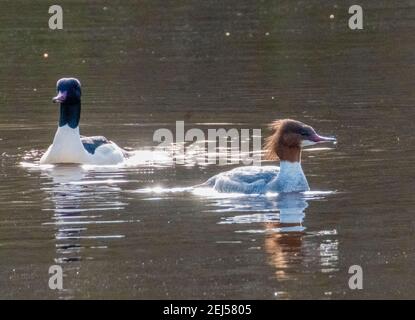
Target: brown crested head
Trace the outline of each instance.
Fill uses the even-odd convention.
[[[278,158],[282,161],[299,162],[301,159],[301,148],[305,146],[311,145],[322,142],[335,141],[337,140],[335,138],[319,136],[313,128],[299,121],[289,119],[277,120],[270,124],[271,134],[266,140],[264,148],[265,150],[265,158],[268,160],[274,160]]]

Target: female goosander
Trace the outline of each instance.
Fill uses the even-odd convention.
[[[123,162],[127,154],[127,152],[119,147],[114,143],[101,136],[87,137],[80,136],[79,126],[81,107],[81,83],[76,78],[62,78],[57,83],[57,96],[51,100],[55,103],[60,103],[60,117],[58,127],[52,144],[41,158],[39,163],[44,164],[73,163],[78,164],[113,165]]]
[[[323,142],[336,141],[336,139],[331,137],[325,137],[318,135],[312,127],[298,121],[287,119],[283,120],[277,120],[270,125],[272,132],[271,136],[267,138],[265,146],[266,160],[273,160],[280,159],[280,167],[274,166],[254,166],[240,167],[214,176],[201,185],[201,187],[211,187],[220,192],[228,192],[252,194],[260,194],[270,192],[302,192],[310,190],[308,183],[301,166],[301,148]]]

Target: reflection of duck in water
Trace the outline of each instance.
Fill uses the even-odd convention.
[[[292,270],[298,270],[298,265],[304,265],[305,268],[310,269],[314,265],[320,270],[325,272],[332,271],[338,260],[337,241],[333,241],[317,237],[313,237],[305,232],[305,228],[302,225],[305,215],[305,211],[308,206],[307,199],[301,194],[295,193],[279,194],[277,205],[280,213],[279,222],[268,222],[264,224],[266,233],[264,244],[264,248],[269,257],[268,261],[275,269],[275,275],[278,280],[296,279],[296,272]]]
[[[294,224],[301,225],[305,216],[305,210],[308,206],[304,196],[294,193],[287,193],[285,194],[283,193],[278,196],[277,201],[277,207],[279,211],[280,215],[280,220],[279,218],[281,224]]]
[[[308,183],[301,166],[301,151],[302,147],[313,145],[317,143],[336,141],[335,138],[319,136],[313,128],[298,121],[286,119],[273,122],[271,126],[273,133],[267,140],[266,147],[267,157],[269,160],[280,159],[280,167],[272,166],[253,166],[241,167],[225,172],[218,174],[207,181],[200,187],[211,187],[220,192],[232,192],[254,194],[272,192],[301,192],[309,190]]]
[[[44,224],[57,226],[55,235],[57,252],[56,263],[68,262],[81,260],[80,252],[82,248],[81,243],[81,239],[90,239],[95,242],[99,239],[120,238],[124,236],[118,235],[87,235],[88,227],[97,223],[111,223],[111,219],[99,220],[101,215],[97,215],[97,211],[123,209],[125,204],[118,200],[119,196],[119,189],[108,185],[99,183],[101,180],[90,181],[87,177],[87,172],[84,168],[74,165],[67,165],[63,166],[58,166],[42,171],[42,174],[53,180],[52,184],[47,184],[44,189],[48,195],[48,200],[51,200],[54,204],[52,221]]]
[[[278,195],[278,201],[276,206],[279,210],[279,222],[268,222],[264,224],[266,232],[264,246],[265,250],[269,256],[269,263],[276,269],[275,273],[278,279],[283,279],[287,278],[286,271],[288,265],[296,259],[300,259],[299,254],[301,253],[305,228],[301,225],[305,216],[305,210],[308,206],[308,204],[303,196],[297,193],[288,193]]]
[[[268,262],[276,269],[275,274],[278,279],[285,279],[289,277],[286,273],[286,271],[294,260],[302,259],[301,253],[303,246],[304,228],[302,224],[305,216],[305,210],[308,206],[305,195],[301,193],[281,193],[276,196],[270,197],[254,197],[248,196],[233,198],[218,199],[214,206],[220,206],[219,212],[226,212],[241,211],[246,212],[246,214],[225,218],[219,223],[224,224],[249,224],[248,230],[241,230],[238,232],[245,232],[254,234],[261,233],[265,233],[264,249],[268,256]],[[259,229],[254,229],[250,226],[254,224],[259,225]]]
[[[215,201],[214,205],[220,207],[217,212],[247,212],[248,214],[225,218],[221,223],[265,223],[268,227],[267,222],[277,227],[275,230],[267,227],[267,231],[272,232],[303,231],[302,223],[305,216],[305,210],[308,206],[306,196],[300,193],[282,193],[271,197],[255,197],[247,196],[232,198],[220,198]]]
[[[243,214],[222,218],[220,224],[248,225],[244,230],[239,229],[238,232],[254,234],[264,233],[264,249],[268,257],[268,262],[275,270],[275,275],[278,280],[294,279],[296,275],[292,270],[296,270],[302,265],[306,268],[315,266],[319,269],[328,271],[332,270],[337,262],[337,241],[314,236],[310,233],[306,233],[304,224],[305,212],[308,207],[308,201],[318,199],[331,192],[313,193],[280,193],[275,196],[253,196],[247,195],[240,197],[227,197],[215,199],[214,206],[219,208],[215,211],[224,213],[235,212],[243,212]],[[253,225],[258,226],[253,229]]]
[[[52,144],[45,153],[40,160],[41,164],[71,163],[82,164],[109,165],[117,164],[124,161],[128,151],[123,150],[114,143],[101,136],[87,137],[80,137],[79,126],[81,107],[81,84],[76,78],[62,78],[57,83],[57,87],[58,95],[53,98],[53,102],[60,102],[60,114],[59,125]]]
[[[54,203],[52,222],[46,224],[56,225],[55,239],[57,240],[56,247],[56,251],[57,255],[55,259],[55,263],[71,262],[81,260],[80,253],[81,248],[80,239],[83,233],[86,229],[82,225],[78,225],[82,220],[79,214],[82,207],[82,198],[79,194],[83,191],[81,186],[73,183],[84,179],[85,175],[85,171],[79,166],[60,166],[41,172],[45,175],[53,180],[52,187],[43,189],[48,192],[48,199]]]

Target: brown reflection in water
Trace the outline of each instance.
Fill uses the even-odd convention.
[[[288,194],[279,196],[277,201],[276,206],[279,211],[279,222],[274,222],[270,221],[263,224],[266,234],[264,244],[265,252],[270,256],[268,261],[275,269],[275,275],[277,280],[283,280],[296,279],[293,267],[303,265],[313,264],[319,272],[326,273],[337,271],[338,253],[338,241],[326,237],[336,233],[336,231],[320,231],[316,233],[307,232],[303,222],[305,215],[305,211],[309,204],[302,195]]]
[[[277,233],[273,232],[265,237],[264,247],[266,252],[269,256],[269,262],[275,269],[275,275],[278,280],[286,280],[292,277],[287,271],[291,262],[293,257],[301,257],[304,232]],[[280,224],[276,223],[267,223],[264,228],[268,231],[280,227]]]

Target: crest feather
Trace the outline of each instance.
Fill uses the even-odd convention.
[[[268,127],[271,131],[271,135],[265,139],[264,149],[265,153],[264,154],[265,160],[277,160],[279,159],[277,155],[276,148],[275,149],[279,136],[279,130],[283,122],[283,120],[276,120],[274,121],[268,125]]]

